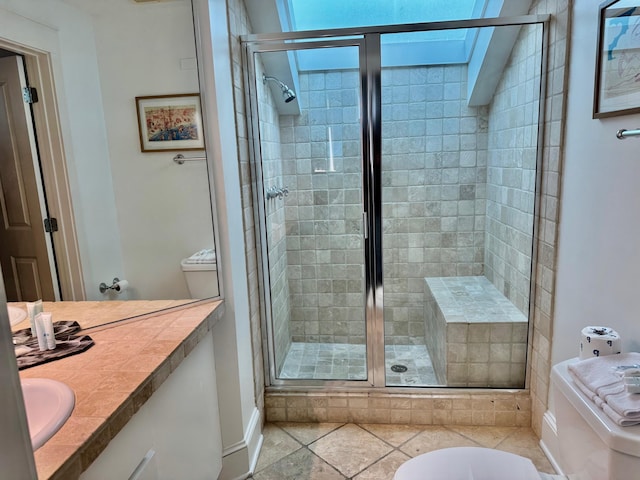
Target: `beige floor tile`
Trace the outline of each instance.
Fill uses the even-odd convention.
[[[332,432],[308,446],[314,453],[332,465],[347,477],[351,477],[362,471],[393,450],[391,447],[370,433],[355,424],[347,424]]]
[[[540,472],[555,473],[539,446],[539,440],[530,428],[504,427],[438,426],[426,426],[367,424],[362,425],[326,423],[313,424],[303,423],[278,423],[265,425],[264,431],[264,442],[254,478],[258,480],[308,480],[337,480],[349,478],[356,480],[391,480],[399,466],[412,457],[438,449],[461,446],[480,446],[502,450],[529,458]]]
[[[308,445],[345,424],[342,423],[304,423],[283,422],[275,424],[304,445]]]
[[[301,449],[281,459],[253,476],[255,480],[328,480],[343,480],[346,478],[324,461],[305,448]]]
[[[360,424],[360,426],[384,441],[395,447],[399,446],[406,442],[424,430],[422,427],[411,425],[378,424]]]
[[[539,440],[533,431],[529,428],[519,428],[495,447],[498,449],[523,456],[530,459],[539,471],[547,473],[556,473],[546,456],[543,452],[539,445]]]
[[[527,427],[518,427],[505,438],[502,443],[512,446],[525,448],[538,447],[539,445],[539,440],[533,431],[533,430]]]
[[[450,430],[444,427],[435,426],[425,428],[423,432],[419,434],[401,446],[400,450],[408,455],[412,457],[425,453],[439,449],[444,448],[464,446],[478,446],[480,445],[464,436]]]
[[[446,426],[451,430],[464,436],[476,442],[481,446],[489,448],[494,448],[517,430],[517,427],[502,427],[480,426]]]
[[[397,451],[393,451],[393,452],[372,465],[361,473],[354,477],[354,480],[393,480],[396,470],[405,462],[411,458],[406,455]]]
[[[255,471],[258,472],[303,447],[299,443],[280,428],[272,424],[267,424],[263,430],[263,443]]]

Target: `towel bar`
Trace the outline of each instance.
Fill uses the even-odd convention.
[[[623,139],[629,136],[633,136],[640,135],[640,129],[629,130],[623,129],[621,129],[617,131],[616,136],[618,139]]]
[[[188,161],[197,161],[206,160],[206,157],[190,157],[188,158],[181,154],[178,154],[173,157],[173,161],[178,164],[181,165]]]

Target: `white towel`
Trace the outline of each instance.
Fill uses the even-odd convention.
[[[616,423],[621,426],[625,427],[626,426],[632,426],[640,424],[640,417],[634,418],[630,418],[622,416],[617,412],[611,408],[608,404],[603,402],[601,406],[602,410]]]
[[[625,391],[625,387],[623,381],[609,385],[600,389],[600,395],[594,394],[596,393],[588,388],[578,379],[574,376],[572,376],[574,382],[579,389],[590,399],[600,407],[600,403],[605,402],[609,396],[613,395],[618,394]]]
[[[616,395],[620,393],[625,391],[625,385],[623,379],[618,382],[605,387],[600,388],[598,396],[606,402],[611,395]]]
[[[628,366],[640,364],[640,353],[632,352],[631,353],[592,358],[569,365],[569,371],[577,387],[611,418],[614,422],[621,426],[630,426],[640,424],[640,394],[632,394],[626,391],[623,378],[624,369],[615,369],[619,366]]]
[[[615,411],[622,416],[628,418],[636,418],[640,420],[640,394],[629,393],[624,389],[620,392],[613,395],[609,395],[606,399],[606,403]]]
[[[616,370],[616,367],[623,366],[640,365],[640,353],[636,352],[630,352],[628,353],[610,355],[586,359],[569,365],[568,368],[571,375],[596,395],[599,395],[601,389],[608,387],[621,381],[621,376],[624,370]]]
[[[621,426],[631,426],[640,424],[640,415],[624,416],[616,411],[606,402],[601,397],[593,395],[592,399],[597,406],[612,420],[617,424]],[[591,392],[580,382],[574,378],[576,385],[580,388],[582,392],[589,396]]]
[[[192,264],[215,263],[216,259],[216,254],[214,249],[204,249],[199,251],[188,257],[185,263]]]
[[[597,403],[596,399],[600,398],[594,392],[588,388],[576,377],[572,375],[573,380],[576,385],[582,393],[586,395],[589,399],[593,401],[597,404]]]

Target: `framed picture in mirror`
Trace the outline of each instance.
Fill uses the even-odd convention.
[[[615,0],[607,2],[600,7],[599,16],[598,48],[596,58],[596,69],[594,95],[593,118],[603,118],[640,112],[640,0]]]
[[[141,152],[204,150],[204,143],[200,99],[199,94],[176,94],[174,95],[146,96],[136,97],[136,103],[139,131]]]

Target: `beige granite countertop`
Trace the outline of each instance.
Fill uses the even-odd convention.
[[[78,302],[70,301],[43,302],[43,311],[54,313],[53,320],[73,320],[78,322],[83,329],[98,327],[126,319],[126,320],[151,314],[156,314],[160,311],[175,308],[180,308],[186,305],[200,303],[201,300],[187,299],[179,300],[141,300],[89,301]],[[28,318],[12,326],[13,331],[30,327]],[[26,312],[26,302],[9,302],[8,305],[19,308]]]
[[[223,301],[209,301],[197,305],[116,323],[86,332],[95,342],[94,346],[82,353],[20,371],[20,378],[49,378],[64,382],[75,391],[76,402],[72,415],[58,432],[34,453],[39,480],[76,479],[99,455],[110,441],[168,377],[221,317],[224,310]],[[61,302],[47,306],[47,311],[52,311],[54,320],[75,320],[69,313],[75,309],[80,312],[84,303],[89,309],[93,319],[110,317],[112,302]],[[128,301],[128,311],[135,311],[135,301]]]

